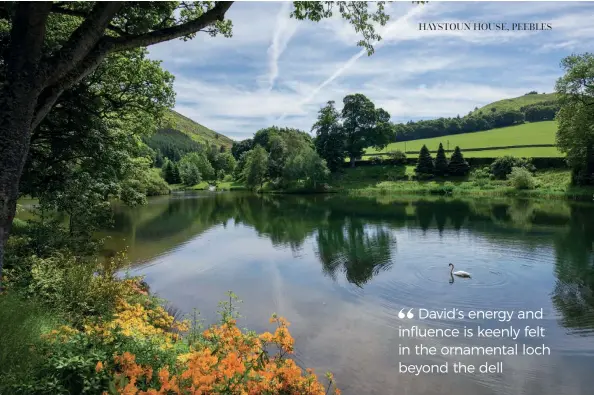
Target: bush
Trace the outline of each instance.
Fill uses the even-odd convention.
[[[146,196],[150,196],[165,195],[170,193],[171,191],[167,182],[162,178],[159,170],[154,168],[148,172],[145,181],[146,192]]]
[[[484,167],[482,168],[478,168],[472,171],[471,176],[473,180],[485,179],[489,179],[491,175],[489,167]]]
[[[109,315],[115,307],[116,301],[124,295],[126,289],[116,276],[116,272],[122,265],[123,255],[119,255],[99,266],[90,262],[86,262],[69,255],[56,252],[52,257],[43,259],[34,259],[31,268],[31,277],[28,292],[50,308],[57,309],[74,324],[81,324],[87,317]]]
[[[407,163],[407,158],[404,152],[400,151],[401,150],[395,150],[397,151],[392,151],[388,153],[388,155],[392,162],[396,165],[406,165]]]
[[[535,182],[534,178],[531,173],[531,172],[524,168],[517,167],[513,167],[509,177],[510,182],[513,187],[519,190],[532,189],[535,187]]]
[[[509,174],[511,174],[513,167],[523,168],[530,172],[534,172],[536,169],[532,164],[529,159],[512,157],[513,156],[504,156],[494,161],[491,165],[491,173],[495,179],[505,180]]]
[[[371,156],[370,162],[374,165],[378,165],[382,164],[383,161],[381,157],[379,156],[373,156],[372,158]]]
[[[90,321],[80,329],[63,326],[44,335],[45,344],[39,351],[45,357],[27,383],[12,380],[9,393],[71,393],[82,394],[117,393],[124,394],[149,393],[160,394],[177,393],[232,393],[304,395],[325,395],[334,383],[331,373],[326,374],[328,384],[323,385],[309,368],[305,372],[291,359],[286,357],[294,352],[294,341],[288,329],[289,323],[281,317],[272,316],[270,323],[275,324],[275,331],[259,334],[240,330],[235,323],[239,316],[233,303],[238,301],[230,292],[228,301],[221,303],[221,322],[204,330],[195,314],[192,320],[178,321],[157,303],[156,299],[139,289],[137,280],[130,279],[122,281],[133,292],[125,299],[120,299],[115,313],[111,319]],[[334,394],[341,393],[336,388]]]

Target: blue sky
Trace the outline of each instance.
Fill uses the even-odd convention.
[[[329,100],[334,100],[340,110],[343,96],[353,93],[362,93],[390,113],[394,122],[452,116],[466,114],[475,107],[500,99],[519,96],[529,91],[553,92],[555,80],[561,75],[560,60],[567,55],[591,50],[594,37],[594,2],[431,2],[422,6],[407,1],[388,4],[390,20],[374,55],[368,57],[356,44],[359,38],[352,27],[337,17],[317,23],[290,20],[291,2],[236,2],[226,15],[233,21],[233,38],[213,37],[201,33],[189,43],[178,40],[150,47],[150,57],[164,61],[162,66],[175,75],[176,111],[218,132],[237,140],[251,137],[259,129],[274,125],[310,130],[320,108]],[[419,22],[481,22],[504,23],[542,22],[552,24],[552,31],[419,31]]]

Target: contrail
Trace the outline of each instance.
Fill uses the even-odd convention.
[[[287,18],[292,4],[291,2],[284,2],[281,7],[277,15],[275,29],[273,35],[272,42],[268,49],[269,63],[269,76],[268,80],[269,84],[268,91],[271,91],[277,78],[279,73],[278,62],[279,57],[284,51],[296,29],[296,24]]]
[[[319,92],[321,90],[333,81],[354,64],[360,58],[367,53],[367,49],[363,49],[353,56],[333,73],[333,74],[312,91],[308,96],[299,103],[300,106],[309,103]],[[383,37],[397,27],[408,21],[412,17],[423,12],[423,9],[425,9],[426,5],[417,5],[410,10],[404,15],[386,26],[380,34]],[[282,116],[278,118],[276,122],[281,122],[287,115],[286,111]],[[378,48],[382,46],[385,40],[382,40],[373,47]],[[397,41],[398,39],[393,40]]]

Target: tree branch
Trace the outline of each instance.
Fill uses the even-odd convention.
[[[114,38],[105,38],[111,41],[114,45],[113,51],[123,51],[139,47],[143,47],[152,45],[184,36],[190,34],[195,33],[204,28],[218,21],[224,20],[225,14],[234,1],[218,1],[214,7],[203,14],[199,18],[180,25],[161,29],[140,35]]]
[[[114,16],[122,6],[124,2],[98,2],[77,29],[73,32],[68,40],[58,52],[48,60],[42,68],[43,71],[42,76],[47,79],[44,83],[44,88],[54,84],[58,81],[87,56],[104,35],[105,30]]]
[[[51,9],[51,12],[63,15],[73,16],[82,18],[86,18],[90,15],[86,12],[65,8],[61,6],[65,4],[54,3]],[[120,28],[111,24],[109,24],[106,28],[122,36],[130,35]]]
[[[64,91],[79,82],[95,70],[108,54],[113,44],[106,42],[101,42],[96,47],[88,56],[58,82],[51,86],[45,88],[39,97],[35,114],[32,124],[32,129],[36,128],[49,112],[60,96]]]

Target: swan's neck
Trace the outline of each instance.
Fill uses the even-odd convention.
[[[453,272],[454,268],[453,264],[451,267],[451,274]]]

